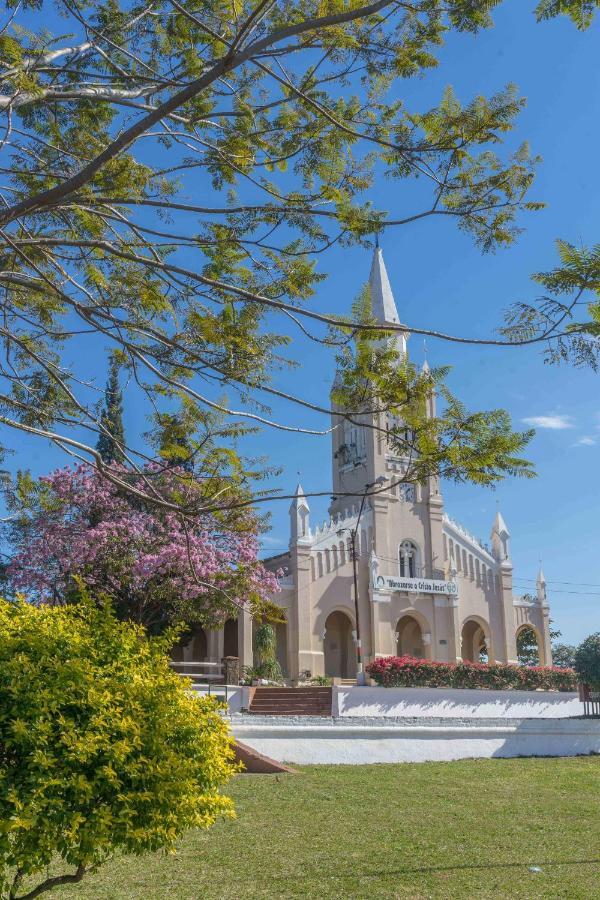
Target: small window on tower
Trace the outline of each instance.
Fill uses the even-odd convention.
[[[417,547],[410,541],[403,541],[400,546],[399,551],[399,557],[400,577],[407,578],[414,578],[417,574]]]

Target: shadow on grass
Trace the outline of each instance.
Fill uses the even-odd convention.
[[[450,866],[434,866],[410,867],[361,873],[361,877],[378,877],[394,875],[425,874],[440,872],[446,872],[476,870],[509,869],[526,868],[534,867],[541,870],[559,867],[572,866],[590,866],[600,865],[600,858],[593,859],[562,861],[540,861],[505,863],[465,864]]]

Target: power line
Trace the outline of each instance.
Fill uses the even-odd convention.
[[[550,584],[558,584],[575,586],[584,587],[595,587],[600,588],[600,584],[596,583],[584,583],[568,581],[551,580],[545,583]],[[537,582],[537,579],[534,579],[522,577],[517,577],[512,580],[517,581],[522,581]]]

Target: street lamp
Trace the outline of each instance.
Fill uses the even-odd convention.
[[[355,633],[355,638],[357,657],[357,675],[356,677],[357,685],[365,685],[365,677],[363,668],[362,647],[360,632],[359,611],[358,582],[356,543],[360,521],[367,495],[370,490],[378,485],[381,486],[389,480],[387,476],[381,475],[372,483],[366,484],[362,497],[356,524],[353,528],[345,527],[338,530],[336,534],[341,535],[345,530],[350,533],[353,568],[354,599],[356,628]]]

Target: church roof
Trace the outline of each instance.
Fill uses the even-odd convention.
[[[400,321],[384,261],[381,248],[375,247],[369,279],[373,315],[377,322],[391,324],[400,324]]]

